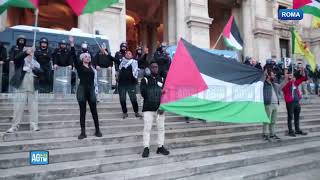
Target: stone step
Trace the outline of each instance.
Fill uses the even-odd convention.
[[[209,127],[221,125],[226,125],[226,123],[206,123],[202,121],[191,121],[187,123],[181,119],[180,121],[166,122],[165,127],[166,125],[166,129],[186,128],[203,127]],[[130,125],[128,125],[127,121],[122,120],[114,121],[103,119],[99,119],[99,123],[101,127],[105,126],[109,127],[126,129],[127,128],[139,128],[139,131],[143,125],[143,120],[140,120],[130,121]],[[46,121],[42,122],[39,122],[39,126],[41,130],[52,129],[74,128],[78,128],[81,126],[80,125],[79,121]],[[19,131],[27,131],[30,129],[29,124],[28,122],[24,122],[20,124]],[[11,127],[11,123],[0,123],[0,132],[2,131],[3,132],[7,130],[7,129]],[[92,121],[87,121],[86,123],[86,127],[94,127],[94,122]],[[155,122],[153,126],[156,126]]]
[[[79,109],[79,106],[77,102],[76,101],[74,102],[61,102],[43,103],[39,102],[39,110],[57,111],[61,111],[67,109]],[[119,101],[115,101],[117,102],[102,102],[98,103],[97,107],[100,108],[120,109],[121,107]],[[2,106],[0,102],[0,112],[2,114],[1,112],[7,112],[5,111],[12,112],[13,110],[13,104],[11,103],[3,103]],[[319,103],[313,104],[303,104],[301,105],[303,109],[319,109],[320,107],[320,101]],[[285,104],[281,104],[279,108],[279,109],[283,110],[287,109],[285,107]],[[132,108],[131,103],[129,100],[127,103],[127,107],[131,109]],[[138,101],[139,107],[142,107],[142,101]],[[27,110],[27,107],[25,107],[25,110]]]
[[[62,114],[79,113],[79,106],[71,107],[54,107],[45,107],[41,106],[43,107],[39,107],[39,113],[42,114]],[[121,111],[121,106],[119,105],[111,105],[109,106],[105,105],[99,106],[98,104],[97,108],[98,112],[117,112]],[[7,116],[12,115],[14,111],[13,108],[7,108],[5,109],[0,109],[0,115]],[[131,104],[130,106],[127,106],[128,110],[131,110],[132,108]],[[90,109],[88,105],[87,106],[87,111],[90,112]],[[28,113],[28,110],[29,109],[25,108],[25,113]],[[139,106],[139,109],[142,109],[142,106]],[[317,110],[315,109],[310,109],[310,111],[313,110]]]
[[[255,165],[246,165],[246,166],[223,171],[206,174],[201,175],[197,176],[193,176],[186,178],[182,178],[179,180],[199,180],[197,179],[206,180],[211,180],[213,176],[215,179],[228,180],[236,180],[240,179],[251,180],[265,180],[282,176],[288,175],[299,172],[303,172],[307,171],[311,169],[320,168],[320,152],[316,152],[300,156],[299,156],[272,161]],[[301,180],[310,180],[305,177],[304,176]],[[293,175],[294,179],[301,179]],[[319,170],[317,176],[319,180]]]
[[[107,146],[111,145],[127,143],[135,143],[140,145],[142,141],[142,135],[136,134],[136,136],[120,137],[116,138],[106,137],[98,138],[91,136],[81,141],[74,137],[58,138],[44,139],[28,140],[20,141],[2,142],[0,145],[0,155],[3,154],[23,152],[33,150],[37,150],[42,149],[49,150],[66,148],[85,147],[89,147],[99,145],[103,145]],[[182,137],[178,137],[166,136],[166,144],[171,148],[181,148],[189,146],[194,146],[224,143],[227,142],[233,142],[261,138],[261,129],[251,131],[237,132],[222,134],[214,134]],[[303,129],[304,130],[311,133],[320,131],[320,126],[313,125],[311,126],[304,126]],[[277,128],[277,132],[279,136],[283,135],[288,128]],[[156,139],[156,133],[152,131],[151,135],[151,139]],[[296,138],[292,138],[293,140]]]
[[[39,102],[39,107],[44,106],[49,106],[58,107],[62,106],[73,107],[77,107],[79,106],[77,101],[67,102],[68,101],[58,102],[53,101],[55,102]],[[98,105],[108,105],[106,106],[115,105],[120,105],[120,104],[119,100],[115,100],[111,101],[107,101],[99,102]],[[4,103],[0,103],[0,108],[8,108],[8,107],[12,109],[14,104],[11,102],[2,102]],[[130,105],[131,103],[131,102],[127,100],[127,104]],[[137,102],[139,103],[143,101],[139,100]]]
[[[39,124],[40,128],[49,129],[60,129],[67,128],[80,127],[80,123],[78,118],[78,120],[72,120],[50,121],[40,121]],[[143,124],[143,120],[142,119],[134,118],[129,118],[125,120],[121,119],[122,118],[112,119],[107,119],[99,118],[99,123],[103,126],[116,126],[127,125],[129,121],[131,126],[132,125],[136,125]],[[166,123],[186,123],[185,119],[179,116],[167,116],[166,119]],[[3,133],[9,127],[11,127],[11,121],[7,121],[3,122],[3,120],[0,124],[0,127]],[[25,122],[28,120],[24,120],[20,125],[19,131],[29,131],[29,122]],[[94,127],[94,124],[92,119],[90,119],[86,121],[86,126],[89,127]],[[215,125],[225,125],[228,123],[216,122],[211,122],[212,126]],[[206,124],[206,122],[205,121],[195,120],[191,120],[188,122],[201,122],[202,124]]]
[[[39,122],[48,121],[79,121],[80,112],[79,114],[61,114],[43,115],[39,115]],[[98,113],[99,119],[118,119],[124,121],[128,121],[132,119],[136,119],[132,113],[129,114],[129,118],[125,120],[122,120],[122,113],[117,113],[119,114],[113,113],[100,113],[102,112]],[[319,117],[320,113],[319,111],[315,112],[303,112],[300,117],[303,119],[311,118],[315,118]],[[12,122],[12,117],[8,116],[1,116],[0,121],[2,123],[8,123]],[[175,120],[180,119],[184,119],[183,117],[176,115],[172,115],[169,113],[166,119],[167,120],[168,119],[169,121],[173,119]],[[287,117],[286,113],[283,113],[278,116],[279,119],[286,119]],[[29,122],[29,115],[24,115],[22,122]],[[87,120],[92,120],[92,116],[90,112],[87,112],[86,117]]]
[[[195,146],[189,146],[179,147],[184,149],[184,153],[174,156],[170,156],[170,158],[175,158],[179,157],[180,160],[185,159],[193,159],[211,156],[223,155],[228,154],[239,152],[243,152],[247,151],[267,148],[279,146],[285,146],[295,144],[308,142],[315,141],[319,140],[320,132],[311,133],[307,136],[300,136],[294,139],[287,137],[283,137],[281,141],[271,143],[267,141],[264,141],[257,137],[256,139],[233,142],[218,144],[214,144]],[[50,155],[50,164],[64,162],[89,159],[108,157],[124,155],[135,154],[142,154],[142,147],[141,143],[126,143],[111,145],[99,145],[83,147],[67,148],[51,150],[49,151]],[[6,154],[0,155],[0,169],[4,169],[16,167],[29,166],[29,152],[22,152],[20,153],[16,153]],[[171,147],[170,150],[175,152],[180,150],[170,146],[177,139],[172,139],[168,141],[166,146]],[[156,148],[156,144],[152,143],[151,151],[152,155]],[[141,159],[137,159],[138,162]]]
[[[63,114],[79,114],[80,111],[78,106],[76,107],[67,107],[69,108],[63,107],[58,107],[60,106],[54,107],[46,107],[40,106],[39,109],[39,113],[40,115]],[[111,106],[103,105],[98,105],[97,107],[98,113],[105,112],[109,112],[120,113],[121,111],[121,106],[119,105],[109,105]],[[0,117],[12,117],[14,110],[13,112],[13,108],[3,108],[5,109],[0,109]],[[317,112],[320,108],[320,104],[319,106],[301,107],[303,108],[303,112]],[[283,107],[284,108],[279,108],[279,113],[287,113],[287,110]],[[132,110],[132,106],[130,105],[126,107],[129,109],[127,110]],[[90,112],[89,106],[87,106],[87,112]],[[25,111],[25,113],[28,113],[28,110],[26,106]],[[140,111],[142,107],[143,106],[139,106]]]
[[[79,120],[69,121],[64,120],[66,121],[40,121],[39,124],[40,129],[55,129],[68,128],[72,128],[79,127]],[[179,120],[175,121],[169,121],[170,117],[177,117],[173,115],[167,115],[168,120],[167,123],[182,123],[188,127],[196,127],[196,125],[203,126],[203,127],[207,126],[211,126],[232,125],[231,123],[215,122],[205,123],[207,122],[203,121],[190,120],[188,121],[192,123],[195,122],[198,124],[192,124],[186,125],[186,122],[184,118],[179,118]],[[117,120],[99,119],[100,126],[119,126],[123,125],[124,126],[129,126],[126,124],[128,124],[126,120],[119,119]],[[6,121],[8,122],[0,122],[0,132],[4,132],[9,128],[11,127],[11,122]],[[130,120],[130,125],[136,126],[137,125],[143,125],[143,120],[139,119],[134,119],[136,120]],[[20,125],[19,130],[29,130],[29,122],[27,122],[23,121]],[[94,124],[92,120],[88,120],[86,126],[89,127],[94,127]],[[283,121],[287,121],[287,119],[283,116],[279,116],[279,122]],[[318,120],[320,124],[320,120],[318,118],[311,118],[309,119],[313,121],[309,123],[315,122]],[[301,115],[306,114],[306,110],[305,112]],[[131,117],[134,116],[132,113]],[[176,125],[175,127],[171,127],[173,128],[177,127]],[[167,124],[168,126],[171,124]],[[199,123],[196,122],[201,122]]]
[[[100,119],[99,121],[100,127],[112,128],[107,133],[116,133],[136,131],[141,131],[143,128],[143,120],[139,119],[130,122],[130,126],[126,120],[114,120]],[[205,121],[191,121],[190,120],[188,124],[183,118],[178,119],[180,120],[174,121],[167,121],[165,125],[167,130],[174,129],[182,129],[189,128],[206,127],[225,126],[236,125],[236,124],[217,122],[210,122],[206,123]],[[61,129],[80,128],[80,121],[42,121],[44,122],[39,122],[39,126],[41,130],[47,132],[47,130]],[[304,125],[320,124],[319,118],[309,118],[302,121]],[[19,132],[25,131],[29,131],[31,125],[27,122],[20,123]],[[11,123],[0,123],[0,132],[4,132],[11,127]],[[281,124],[282,125],[287,123],[287,118],[279,118],[278,123],[277,121],[277,126]],[[94,127],[94,122],[90,120],[86,122],[86,127]],[[156,123],[154,123],[154,128],[156,128]],[[256,123],[257,127],[261,125]]]
[[[154,179],[152,180],[161,179],[171,179],[217,171],[245,166],[250,166],[254,168],[263,164],[274,164],[267,169],[259,169],[265,171],[272,169],[275,169],[276,164],[273,162],[281,162],[285,161],[292,162],[299,162],[296,160],[304,160],[299,163],[299,167],[310,163],[315,164],[320,163],[320,142],[319,142],[304,143],[304,145],[290,145],[282,147],[274,147],[267,149],[262,149],[219,156],[202,158],[195,160],[185,160],[172,162],[168,162],[165,164],[155,164],[148,166],[132,168],[124,170],[118,169],[112,172],[101,173],[108,168],[102,167],[104,168],[97,167],[92,168],[90,173],[93,175],[84,175],[89,173],[79,174],[83,176],[77,177],[73,174],[71,178],[66,178],[63,180],[99,180],[107,177],[108,180],[129,179]],[[217,176],[214,176],[216,179],[221,179],[228,178],[234,174],[226,174],[220,178],[216,178]],[[312,156],[319,159],[311,161],[310,157]],[[294,166],[292,163],[291,165],[287,165],[287,167]],[[101,159],[99,161],[94,163],[101,163]],[[164,157],[164,159],[169,159],[169,157]],[[251,169],[251,173],[256,170]],[[299,155],[299,159],[295,157]],[[242,176],[237,176],[238,179]]]
[[[56,98],[52,96],[46,97],[39,97],[38,100],[40,104],[60,104],[58,103],[67,104],[73,104],[77,103],[76,95],[71,96],[73,97],[66,97]],[[102,100],[102,103],[119,102],[119,95],[113,95],[111,96],[102,96],[98,97]],[[303,99],[299,102],[302,104],[319,104],[320,102],[320,97],[316,96],[314,96],[309,99]],[[15,100],[14,98],[10,97],[11,98],[0,99],[0,107],[3,105],[12,104]],[[139,101],[143,99],[138,93],[137,96],[137,100]],[[280,99],[280,104],[285,105],[285,103],[283,99],[281,101]],[[129,102],[129,98],[127,95],[127,102]]]
[[[104,118],[100,116],[99,117],[99,121],[102,120],[107,120],[109,121],[111,125],[122,125],[129,122],[134,124],[136,123],[143,122],[143,119],[137,118],[133,116],[130,117],[126,119],[125,120],[120,117],[112,118]],[[184,118],[180,116],[167,116],[166,118],[166,122],[178,122],[185,121],[185,118]],[[38,122],[53,122],[51,121],[60,122],[62,121],[67,122],[79,122],[79,117],[75,119],[69,119],[61,120],[57,119],[49,120],[45,120],[45,119]],[[3,123],[11,123],[12,121],[12,119],[7,119],[5,120],[1,120],[0,122]],[[28,124],[29,120],[29,118],[22,120],[22,124],[24,122]],[[91,116],[85,120],[88,122],[93,121]]]
[[[78,137],[80,130],[79,126],[78,128],[49,129],[45,129],[37,132],[27,131],[19,131],[15,133],[5,133],[2,137],[3,141],[13,141],[22,140],[41,139],[59,138],[70,137]],[[182,129],[178,130],[174,129],[166,131],[166,136],[192,136],[213,134],[238,132],[239,131],[243,131],[254,130],[258,128],[261,128],[261,124],[237,124],[233,125],[227,126],[207,127],[203,127]],[[143,126],[129,126],[127,127],[123,126],[119,128],[115,128],[111,126],[102,126],[100,128],[103,134],[114,136],[122,136],[120,135],[129,136],[140,136],[143,130]],[[88,127],[87,130],[88,135],[94,134],[96,128],[92,127]],[[287,123],[283,121],[277,124],[277,127],[286,127]],[[320,125],[320,121],[316,120],[311,123],[311,125]],[[301,123],[302,127],[310,121],[302,121]]]
[[[0,176],[0,180],[5,178],[9,180],[13,179],[17,180],[21,179],[26,180],[36,178],[45,178],[46,180],[64,178],[79,179],[75,176],[84,176],[78,178],[87,180],[97,178],[119,179],[142,178],[146,178],[150,179],[154,177],[158,179],[160,176],[169,178],[182,176],[187,172],[189,175],[193,173],[198,172],[203,169],[212,171],[241,166],[245,165],[249,165],[276,160],[284,158],[293,158],[296,156],[320,151],[320,144],[319,140],[314,142],[306,142],[303,146],[295,144],[282,147],[274,147],[267,149],[266,148],[262,149],[224,155],[220,155],[211,157],[196,157],[193,159],[183,158],[183,154],[189,153],[193,154],[197,154],[195,148],[186,149],[186,148],[176,150],[171,152],[171,155],[166,157],[152,154],[150,158],[146,159],[142,159],[139,154],[134,154],[117,156],[66,162],[58,163],[54,163],[40,168],[33,166],[20,167],[3,170]],[[197,151],[202,150],[199,147]]]
[[[294,179],[309,180],[319,180],[320,178],[320,168],[314,168],[316,169],[308,170],[298,173],[294,173],[286,176],[276,177],[278,178],[273,178],[270,180],[290,180]]]

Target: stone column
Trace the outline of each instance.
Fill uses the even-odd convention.
[[[171,45],[175,45],[176,43],[176,12],[176,5],[174,0],[168,0],[168,44]]]
[[[249,56],[253,56],[254,51],[253,49],[254,45],[253,28],[253,22],[251,16],[252,18],[253,14],[251,10],[251,6],[253,5],[252,0],[243,0],[242,3],[242,27],[244,46],[244,57]]]
[[[148,52],[155,52],[157,47],[157,43],[158,39],[157,34],[157,29],[159,25],[158,23],[149,23],[149,27],[151,40],[151,44],[149,45],[151,45],[150,50],[152,50]]]
[[[95,15],[91,14],[85,14],[78,17],[78,28],[82,30],[84,32],[89,33],[93,33],[93,16]]]
[[[265,64],[266,59],[272,58],[271,57],[274,50],[274,33],[273,24],[272,5],[273,1],[271,0],[265,0],[258,3],[256,1],[254,5],[255,9],[253,11],[255,15],[254,23],[255,23],[253,31],[254,37],[254,41],[253,45],[258,48],[254,51],[254,56],[263,64]]]
[[[141,45],[145,47],[147,47],[148,41],[147,43],[148,37],[148,27],[146,22],[145,21],[141,21],[139,24],[140,29],[139,33],[140,39],[140,43],[142,43]]]
[[[6,21],[7,23],[7,12],[4,12],[4,13],[0,15],[0,31],[2,31],[6,28],[7,24]]]
[[[109,39],[110,47],[111,51],[113,54],[119,49],[119,45],[124,41],[126,40],[126,15],[125,0],[119,0],[119,3],[116,4],[102,11],[96,12],[93,14],[85,15],[81,15],[83,16],[79,17],[79,21],[78,25],[81,30],[88,33],[93,33],[93,30],[97,30],[99,31],[101,35],[106,35]]]
[[[162,0],[161,3],[162,1],[163,13],[163,40],[164,42],[168,42],[168,0]]]
[[[195,45],[198,46],[202,48],[209,48],[210,46],[210,23],[211,25],[213,19],[209,18],[208,11],[208,0],[201,0],[203,1],[195,0],[186,0],[185,3],[187,5],[188,9],[188,14],[186,14],[187,31],[186,35],[187,35],[186,39]]]
[[[176,0],[176,37],[177,43],[180,39],[181,38],[185,38],[186,36],[185,31],[186,27],[185,16],[185,0]]]

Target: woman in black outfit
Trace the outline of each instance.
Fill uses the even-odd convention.
[[[80,61],[77,57],[75,52],[74,43],[74,38],[70,36],[70,39],[71,51],[73,55],[73,59],[75,67],[77,70],[78,76],[80,80],[80,83],[77,90],[77,99],[80,109],[80,119],[81,133],[78,137],[78,139],[83,139],[87,137],[86,134],[85,129],[86,107],[86,102],[88,102],[94,122],[96,133],[95,131],[95,136],[100,137],[102,137],[102,135],[99,128],[99,124],[97,111],[96,104],[96,98],[94,82],[96,71],[91,65],[91,57],[89,53],[82,53],[80,56]]]

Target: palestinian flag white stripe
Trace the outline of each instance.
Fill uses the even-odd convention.
[[[243,49],[242,45],[238,43],[238,42],[231,33],[230,35],[230,38],[226,38],[226,37],[224,38],[225,42],[229,45],[227,46],[230,46],[240,51]]]
[[[247,101],[254,102],[263,102],[263,82],[261,81],[252,84],[248,84],[240,85],[216,79],[212,77],[205,75],[201,73],[201,76],[208,86],[208,89],[204,91],[194,95],[194,97],[201,99],[212,101],[234,102],[236,101],[239,102],[244,102],[242,101],[249,102]]]
[[[315,0],[313,0],[312,3],[307,4],[307,6],[312,6],[320,9],[320,2],[319,2]]]

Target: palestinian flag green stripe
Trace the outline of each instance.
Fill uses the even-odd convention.
[[[204,119],[209,122],[214,121],[226,122],[233,123],[251,123],[264,122],[269,123],[269,121],[264,110],[264,102],[254,102],[250,101],[236,102],[211,101],[210,100],[200,99],[196,97],[188,97],[183,99],[170,103],[162,105],[161,108],[167,111],[176,113],[183,116],[196,118],[200,119]]]
[[[314,6],[310,6],[306,5],[307,6],[304,6],[301,8],[305,14],[310,14],[317,17],[320,17],[320,9]]]
[[[31,0],[0,0],[0,14],[1,14],[10,7],[28,8],[32,9],[36,8],[36,3],[39,1]]]
[[[102,10],[112,5],[113,4],[118,3],[118,0],[89,0],[84,9],[82,14],[90,13],[94,13],[93,12]]]

